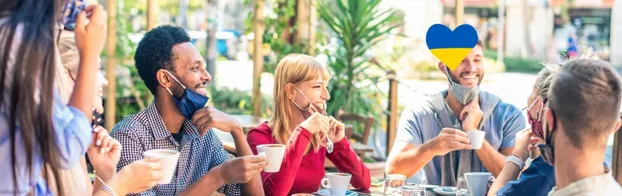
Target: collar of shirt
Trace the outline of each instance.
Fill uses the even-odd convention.
[[[581,195],[584,193],[596,191],[596,192],[600,191],[607,190],[606,187],[610,185],[611,180],[617,184],[617,183],[613,177],[609,168],[604,166],[605,170],[605,174],[585,178],[574,182],[563,188],[558,190],[557,187],[553,187],[553,189],[549,192],[549,196],[554,196],[575,195]]]
[[[153,123],[147,123],[146,125],[148,129],[156,140],[160,140],[162,139],[169,138],[176,143],[172,137],[170,132],[165,125],[163,120],[158,111],[154,102],[153,102],[145,109],[145,113],[149,119],[154,119]],[[188,119],[185,119],[180,131],[183,135],[183,140],[181,141],[188,139],[193,140],[199,137],[198,130],[192,124]]]

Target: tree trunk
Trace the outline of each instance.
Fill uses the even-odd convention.
[[[263,36],[265,28],[264,19],[264,0],[255,0],[254,9],[253,25],[254,39],[253,61],[254,65],[253,78],[253,90],[252,94],[253,104],[253,117],[257,118],[261,117],[262,99],[260,87],[260,78],[263,71],[263,63],[264,65],[262,48],[263,44]]]
[[[218,7],[218,0],[208,0],[208,4],[206,6],[207,29],[206,34],[207,32],[206,43],[206,55],[205,59],[206,59],[207,70],[213,78],[216,76],[216,60],[218,53],[216,46],[217,40],[215,35],[217,31],[217,26],[216,22],[214,15],[209,12],[215,12]],[[211,81],[211,85],[216,85],[216,80]]]
[[[109,82],[107,89],[107,94],[105,108],[105,128],[110,131],[113,127],[116,122],[115,118],[116,94],[116,60],[114,55],[116,52],[116,24],[117,4],[117,0],[107,0],[108,26],[107,31],[106,52],[107,56],[106,61],[106,77]]]
[[[527,0],[522,0],[522,8],[523,14],[524,20],[523,18],[524,32],[524,40],[525,44],[524,45],[526,53],[527,51],[527,56],[531,56],[533,53],[531,40],[529,26],[531,23],[531,11],[529,10],[529,6]]]

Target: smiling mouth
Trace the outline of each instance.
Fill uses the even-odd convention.
[[[468,75],[464,74],[466,75],[461,75],[460,77],[461,79],[469,81],[473,80],[477,80],[479,77],[479,75],[477,74],[472,74]]]
[[[205,86],[200,86],[196,88],[195,91],[205,96],[207,96],[207,87]]]

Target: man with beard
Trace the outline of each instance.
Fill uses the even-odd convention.
[[[144,158],[143,152],[155,149],[166,149],[180,152],[176,169],[170,183],[160,184],[149,190],[137,194],[140,195],[210,195],[216,191],[228,195],[263,195],[263,188],[259,174],[266,165],[265,157],[253,155],[239,122],[234,118],[212,107],[205,107],[208,100],[206,86],[212,77],[205,69],[205,63],[199,52],[191,42],[189,35],[183,28],[164,25],[147,32],[138,45],[134,59],[139,75],[154,96],[154,100],[148,107],[136,114],[127,116],[113,128],[112,136],[122,144],[121,158],[117,167],[120,169],[133,162]],[[234,140],[239,158],[230,159],[222,144],[213,131],[212,127],[231,133]]]
[[[503,102],[496,96],[490,93],[478,90],[484,75],[483,54],[483,45],[479,42],[455,69],[451,70],[440,61],[438,67],[447,77],[449,84],[449,88],[433,96],[429,97],[427,101],[416,104],[403,112],[398,127],[396,140],[388,158],[386,174],[401,174],[411,178],[407,181],[419,183],[425,179],[430,184],[445,186],[455,186],[457,178],[468,172],[490,172],[494,177],[502,170],[506,158],[514,149],[515,134],[525,128],[526,122],[519,109],[512,105]],[[485,139],[480,149],[472,149],[467,131],[485,131]]]

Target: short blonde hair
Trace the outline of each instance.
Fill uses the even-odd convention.
[[[561,66],[558,64],[547,63],[543,63],[544,68],[537,74],[536,79],[535,85],[536,93],[540,96],[545,100],[549,99],[548,93],[550,86],[556,74],[561,70]],[[590,49],[580,56],[574,58],[568,59],[561,63],[562,64],[568,61],[575,59],[590,60],[588,59],[595,60],[600,60],[599,56],[597,53]]]
[[[295,84],[315,79],[321,76],[323,80],[328,80],[330,77],[327,67],[312,57],[302,54],[289,54],[280,61],[275,70],[274,81],[274,102],[273,109],[274,113],[269,122],[270,127],[273,129],[273,136],[277,141],[278,143],[285,144],[289,139],[293,131],[291,128],[292,126],[292,114],[289,112],[293,110],[291,101],[287,96],[285,89],[286,85],[290,83]],[[315,151],[319,150],[320,145],[320,141],[312,138],[311,142],[312,146]]]

